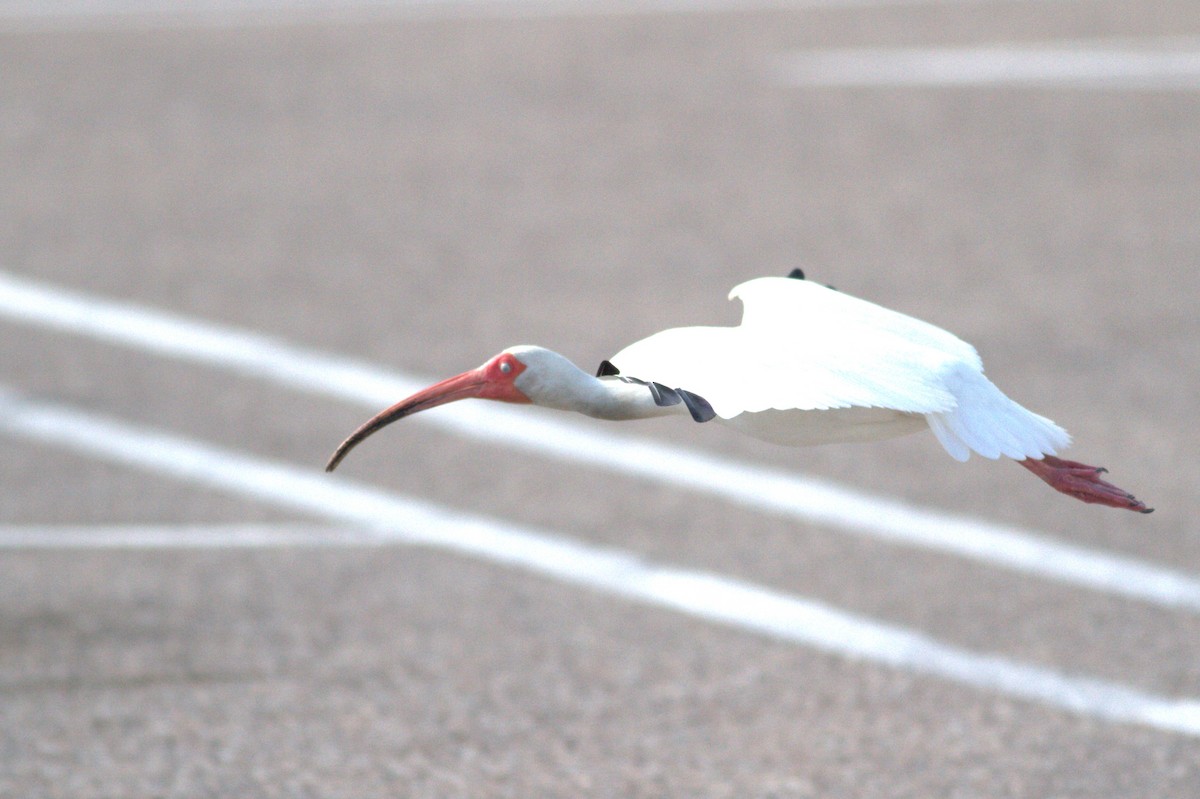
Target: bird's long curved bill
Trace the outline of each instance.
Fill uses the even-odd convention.
[[[349,452],[360,442],[380,429],[411,414],[447,403],[479,396],[486,383],[481,370],[475,369],[442,381],[415,394],[382,411],[361,425],[337,447],[325,467],[327,472],[333,471]]]

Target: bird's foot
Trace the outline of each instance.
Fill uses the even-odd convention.
[[[1149,508],[1132,494],[1100,478],[1107,469],[1061,459],[1048,455],[1039,460],[1027,459],[1018,462],[1056,490],[1087,503],[1094,503],[1146,513],[1152,512],[1154,508]]]

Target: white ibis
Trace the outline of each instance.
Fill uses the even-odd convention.
[[[692,327],[669,329],[632,344],[602,364],[594,378],[554,351],[535,346],[512,346],[472,370],[432,386],[380,412],[357,429],[334,452],[325,469],[331,472],[352,448],[375,431],[405,416],[453,401],[476,398],[540,405],[609,420],[628,420],[676,414],[701,422],[717,419],[759,439],[795,446],[883,439],[929,428],[952,457],[965,462],[972,451],[991,459],[1011,457],[1057,490],[1083,501],[1148,513],[1152,511],[1129,493],[1099,478],[1107,470],[1057,458],[1056,453],[1070,444],[1070,437],[1060,426],[1010,400],[985,375],[976,349],[943,329],[808,280],[797,269],[787,278],[763,277],[740,284],[729,295],[744,302],[743,320],[738,327]]]

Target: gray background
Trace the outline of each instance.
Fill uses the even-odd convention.
[[[786,450],[673,420],[635,426],[633,433],[827,478],[878,494],[1036,530],[1071,543],[1200,573],[1197,527],[1200,251],[1200,92],[1016,86],[945,88],[796,88],[779,80],[778,58],[798,49],[1159,38],[1200,32],[1200,7],[1190,2],[989,2],[636,14],[438,11],[31,22],[0,18],[0,270],[256,331],[439,379],[477,364],[506,345],[539,342],[591,367],[629,342],[670,325],[736,323],[739,311],[723,297],[740,280],[802,266],[812,278],[940,324],[977,345],[998,385],[1074,433],[1074,456],[1111,467],[1114,479],[1159,509],[1149,518],[1070,502],[1009,463],[951,461],[929,435],[872,445]],[[1194,797],[1200,783],[1200,741],[1074,714],[714,625],[472,559],[423,549],[282,548],[254,550],[7,550],[0,553],[0,794],[14,796]],[[402,424],[362,446],[342,467],[346,475],[406,495],[745,580],[920,631],[954,645],[1170,696],[1200,696],[1200,618],[1172,610],[738,508],[717,499]],[[319,471],[333,445],[368,414],[365,409],[4,319],[0,318],[0,382],[25,394]],[[268,506],[25,440],[6,438],[0,456],[0,523],[18,525],[314,523]]]

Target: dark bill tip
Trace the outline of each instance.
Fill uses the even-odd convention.
[[[332,472],[355,446],[381,428],[418,410],[422,407],[410,399],[384,410],[367,421],[349,435],[335,450],[325,466],[325,472]]]

